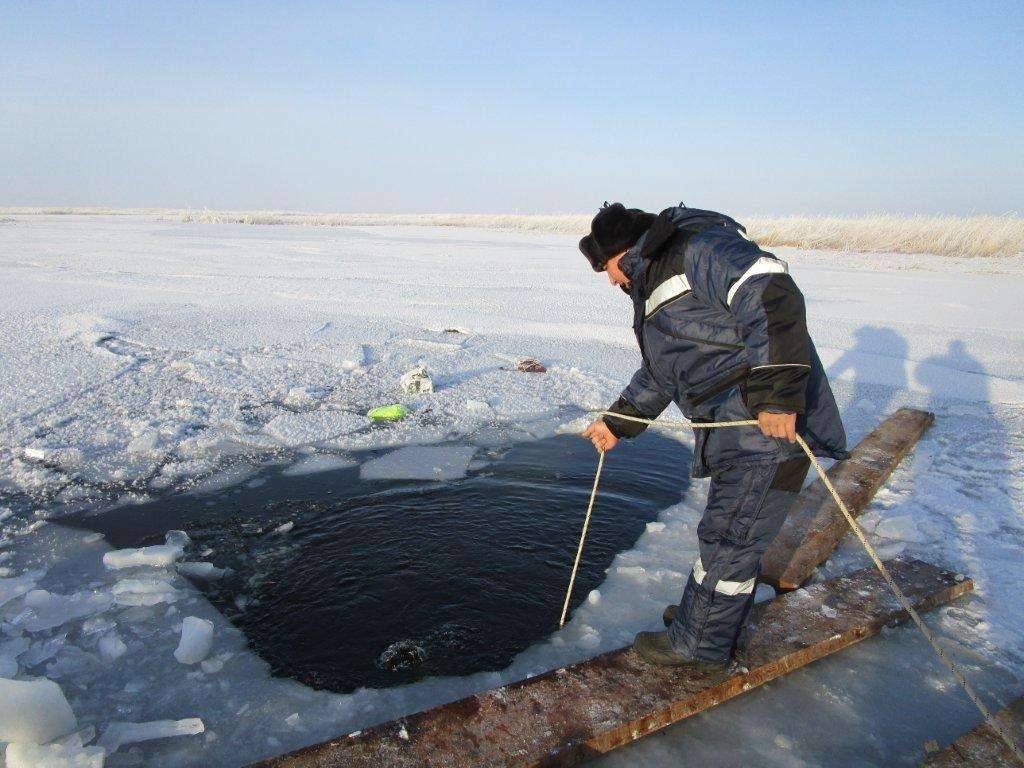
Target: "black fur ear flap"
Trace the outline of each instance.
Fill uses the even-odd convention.
[[[610,207],[610,205],[608,201],[606,200],[601,207],[602,209]]]

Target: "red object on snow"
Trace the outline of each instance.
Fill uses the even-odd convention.
[[[517,363],[516,370],[520,372],[533,373],[544,373],[548,370],[539,361],[533,358],[524,358]]]

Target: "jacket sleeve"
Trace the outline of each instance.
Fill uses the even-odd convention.
[[[695,282],[694,290],[703,292],[705,299],[727,309],[735,320],[744,342],[750,368],[746,384],[746,402],[753,415],[765,411],[803,413],[805,409],[805,391],[810,372],[810,341],[807,329],[804,297],[788,272],[786,263],[759,249],[753,242],[738,238],[714,250],[702,249],[697,252],[694,262]]]
[[[629,384],[616,401],[606,410],[629,416],[650,419],[656,419],[673,399],[657,385],[648,367],[644,364],[634,375]],[[618,438],[634,438],[646,430],[646,424],[605,416],[603,420],[613,434]]]

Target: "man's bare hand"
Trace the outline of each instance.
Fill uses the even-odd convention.
[[[785,439],[791,442],[796,442],[796,426],[797,416],[793,413],[773,413],[761,410],[757,417],[758,425],[765,436]]]
[[[590,425],[586,430],[581,433],[583,437],[590,439],[593,444],[598,451],[610,451],[617,445],[618,439],[610,430],[606,424],[601,420],[597,420]]]

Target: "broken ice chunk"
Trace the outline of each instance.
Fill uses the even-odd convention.
[[[191,539],[185,531],[179,530],[170,530],[165,535],[165,544],[171,546],[178,547],[184,550],[191,541]]]
[[[464,477],[475,452],[474,446],[407,446],[367,462],[360,469],[360,478],[375,480],[385,479],[422,480],[452,480]]]
[[[768,584],[764,583],[758,583],[755,592],[754,603],[756,604],[772,600],[776,597],[776,590]]]
[[[46,744],[77,729],[77,721],[60,687],[50,680],[42,679],[23,681],[0,679],[0,741],[24,744]]]
[[[28,649],[30,643],[27,637],[17,637],[0,644],[0,678],[11,678],[16,676],[18,672],[19,666],[17,659],[19,655]]]
[[[201,718],[186,718],[177,721],[171,720],[154,721],[141,723],[121,722],[114,722],[110,723],[97,743],[111,754],[123,745],[133,743],[155,739],[186,735],[196,735],[204,732],[205,728]]]
[[[928,538],[922,534],[913,518],[907,515],[888,518],[883,518],[875,528],[874,533],[877,536],[898,541],[914,543],[924,543]]]
[[[36,581],[44,573],[41,571],[25,572],[17,577],[0,579],[0,607],[13,599],[27,593],[35,587]]]
[[[217,580],[229,573],[230,569],[216,567],[213,563],[202,561],[189,561],[177,563],[176,567],[179,573],[193,579],[208,581]]]
[[[174,653],[175,658],[182,664],[192,665],[203,661],[208,655],[212,647],[213,635],[213,625],[211,621],[192,616],[188,616],[183,620],[179,644]]]
[[[284,534],[290,532],[294,527],[294,521],[288,521],[274,528],[274,533]]]
[[[67,633],[63,633],[53,637],[35,642],[19,656],[19,661],[25,667],[30,669],[39,665],[55,656],[66,644]]]
[[[364,416],[344,411],[315,411],[303,413],[288,413],[277,416],[263,427],[263,431],[284,445],[293,447],[308,444],[320,443],[360,429],[368,425],[368,421]]]
[[[98,649],[102,658],[108,662],[112,662],[121,657],[127,651],[127,647],[117,634],[106,635],[99,640],[98,645]]]
[[[31,744],[9,744],[6,749],[5,756],[7,768],[103,768],[107,750],[97,746],[85,747],[69,744],[50,744],[42,746]]]
[[[162,567],[170,566],[174,561],[183,555],[182,547],[170,544],[164,544],[138,548],[120,549],[107,552],[103,555],[103,563],[106,568],[112,570],[141,566]]]
[[[180,593],[171,584],[164,580],[155,578],[147,579],[124,579],[115,583],[112,589],[114,600],[118,605],[131,606],[150,606],[165,602],[174,602],[180,597]]]
[[[27,631],[34,632],[53,628],[70,621],[101,613],[112,607],[114,600],[109,593],[84,591],[67,595],[56,594],[42,589],[36,589],[25,594],[24,603],[28,611],[20,623]]]

